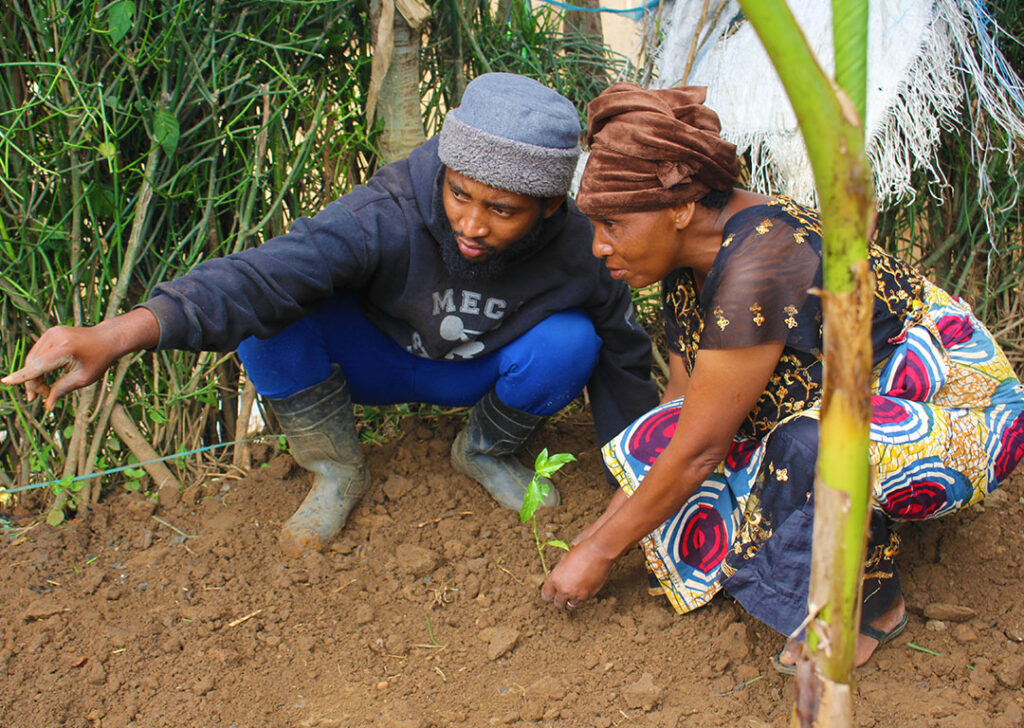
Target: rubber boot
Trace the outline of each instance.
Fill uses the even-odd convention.
[[[518,511],[521,509],[526,489],[534,472],[520,463],[512,456],[545,418],[511,408],[500,401],[493,389],[471,409],[467,425],[455,439],[451,452],[451,460],[455,469],[479,482],[501,506]],[[542,506],[554,506],[560,504],[560,495],[552,484]]]
[[[349,390],[340,369],[335,367],[331,375],[323,381],[288,397],[268,400],[287,438],[291,453],[298,464],[314,474],[313,485],[300,507],[282,527],[279,536],[280,548],[286,556],[297,558],[309,550],[320,551],[343,527],[351,511],[369,487],[370,477],[360,451]]]

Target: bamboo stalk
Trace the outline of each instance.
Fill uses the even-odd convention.
[[[656,343],[652,342],[652,355],[655,363],[661,373],[667,380],[670,376],[670,369],[668,364],[661,353]]]
[[[238,252],[246,247],[249,230],[248,223],[251,218],[257,195],[263,192],[260,180],[267,149],[267,141],[270,125],[270,99],[267,84],[263,84],[260,89],[263,101],[262,112],[262,124],[256,138],[256,146],[252,165],[251,180],[242,215],[242,230],[247,232],[237,237],[232,252]]]
[[[75,404],[74,428],[65,459],[64,466],[62,470],[62,478],[75,473],[84,475],[85,451],[85,443],[87,438],[89,414],[91,403],[95,395],[96,385],[94,384],[74,393],[73,397]],[[83,502],[90,502],[87,500],[91,489],[91,482],[87,480],[83,484],[80,494]],[[62,497],[57,500],[54,507],[62,510],[66,500]]]
[[[416,147],[425,141],[423,126],[419,87],[421,75],[419,61],[421,41],[419,31],[414,31],[402,15],[394,12],[393,0],[381,0],[382,11],[374,53],[375,71],[378,52],[386,52],[388,62],[382,65],[379,90],[375,98],[379,115],[384,124],[379,145],[382,161],[388,162],[404,158]],[[475,43],[475,38],[470,32],[469,37],[471,43]]]
[[[709,8],[710,0],[704,0],[699,18],[694,33],[688,53],[682,76],[679,80],[679,85],[685,85],[691,71],[698,47],[702,31],[703,32]]]
[[[144,169],[143,179],[139,189],[133,220],[132,228],[116,283],[109,297],[104,318],[108,319],[116,316],[127,291],[135,265],[149,206],[152,198],[153,188],[152,182],[160,154],[160,145],[152,144]]]

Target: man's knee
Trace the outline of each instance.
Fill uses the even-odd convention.
[[[547,366],[566,367],[574,370],[590,372],[596,366],[603,341],[598,335],[590,318],[582,311],[574,309],[553,314],[533,328],[528,335],[535,351],[535,360]]]
[[[502,350],[499,379],[496,388],[500,399],[510,406],[533,414],[546,416],[562,408],[580,392],[589,379],[597,363],[602,342],[589,318],[582,311],[570,310],[552,314]]]
[[[277,398],[286,397],[320,382],[331,374],[331,363],[323,344],[323,335],[316,324],[307,318],[293,324],[278,334],[265,339],[250,337],[242,341],[237,348],[239,358],[258,392],[266,397]]]

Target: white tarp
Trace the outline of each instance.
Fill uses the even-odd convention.
[[[943,182],[935,158],[941,130],[956,127],[969,86],[973,88],[983,110],[1008,133],[1012,144],[1024,140],[1024,95],[1020,79],[1012,73],[994,43],[994,25],[981,0],[877,0],[870,3],[869,25],[867,119],[868,149],[876,176],[876,191],[880,205],[915,194],[909,183],[912,169],[925,168],[933,181]],[[814,203],[814,180],[792,108],[771,63],[750,23],[742,19],[737,1],[729,0],[713,26],[700,28],[698,48],[692,48],[704,0],[677,0],[668,12],[668,29],[658,55],[658,86],[708,85],[707,104],[721,115],[724,136],[752,155],[751,187],[757,191],[789,194],[804,202]],[[831,3],[826,0],[789,0],[789,5],[825,70],[833,75]],[[990,143],[983,119],[975,118],[971,129],[973,153],[981,161]],[[690,57],[693,65],[687,78],[682,78]]]

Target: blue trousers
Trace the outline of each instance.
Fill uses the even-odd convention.
[[[451,406],[472,406],[493,387],[501,401],[510,407],[539,416],[547,416],[563,408],[582,390],[597,362],[602,342],[588,316],[576,308],[552,314],[517,339],[487,355],[467,361],[431,360],[409,353],[367,320],[352,296],[342,295],[323,302],[312,314],[268,339],[249,338],[240,343],[237,352],[257,391],[266,398],[284,398],[325,380],[330,375],[332,363],[339,365],[347,381],[354,403],[374,405],[414,402]]]

